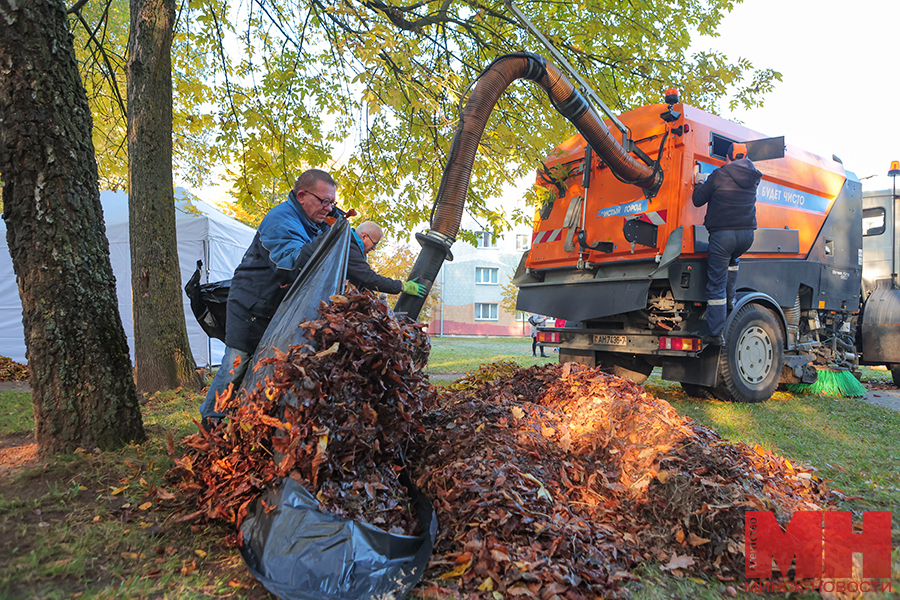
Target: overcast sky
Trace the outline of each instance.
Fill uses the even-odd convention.
[[[746,0],[726,16],[719,29],[719,38],[699,38],[696,46],[721,50],[733,61],[739,56],[749,59],[756,68],[772,68],[782,73],[783,79],[765,99],[765,107],[747,112],[723,113],[726,118],[738,117],[747,126],[768,136],[784,135],[787,143],[825,157],[838,156],[846,168],[860,178],[877,175],[863,181],[863,189],[888,189],[893,181],[886,176],[891,160],[900,160],[900,43],[900,0],[860,0],[839,2],[832,0]]]

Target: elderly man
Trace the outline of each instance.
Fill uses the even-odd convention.
[[[413,281],[407,281],[395,280],[378,274],[369,265],[366,260],[366,255],[376,248],[382,237],[382,231],[379,225],[372,221],[365,221],[352,231],[352,239],[349,247],[346,277],[355,286],[360,289],[396,294],[403,292],[412,295],[424,296],[426,291],[424,286]],[[302,265],[307,262],[324,238],[322,237],[305,246],[301,252],[297,264]]]
[[[299,259],[302,248],[327,229],[324,219],[335,205],[336,183],[326,171],[311,169],[300,175],[286,200],[270,210],[261,222],[256,235],[233,276],[227,303],[226,334],[226,350],[219,369],[200,408],[204,429],[208,429],[224,415],[215,411],[216,394],[223,395],[232,384],[235,390],[240,386],[252,356],[268,325],[303,263]]]
[[[725,165],[714,171],[707,177],[697,173],[692,199],[694,206],[708,205],[705,217],[704,224],[709,234],[709,244],[707,264],[707,307],[706,316],[709,333],[704,338],[704,344],[722,345],[722,335],[727,313],[727,306],[733,304],[739,265],[739,257],[751,247],[757,226],[755,205],[757,188],[762,175],[747,156],[746,145],[734,142],[728,149]]]
[[[367,264],[366,255],[376,248],[382,237],[381,227],[372,221],[365,221],[355,229],[348,257],[347,274],[347,279],[358,288],[394,294],[399,294],[401,291],[411,295],[425,296],[425,287],[413,281],[405,281],[395,280],[379,275]]]

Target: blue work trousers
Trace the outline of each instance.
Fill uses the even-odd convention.
[[[220,366],[211,384],[205,399],[200,407],[201,417],[222,418],[226,414],[215,411],[216,399],[216,392],[221,396],[228,388],[229,384],[234,384],[233,393],[237,393],[250,362],[251,355],[240,350],[226,346],[225,353]],[[240,363],[235,367],[234,363],[239,357]]]
[[[739,257],[750,248],[754,239],[754,230],[720,230],[709,233],[709,242],[707,276],[707,308],[706,317],[710,336],[716,336],[722,333],[727,314],[727,305],[733,303],[739,266]]]

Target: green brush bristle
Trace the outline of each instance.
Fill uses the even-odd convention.
[[[814,394],[832,397],[864,397],[867,392],[866,388],[862,385],[850,371],[819,370],[816,383],[810,384],[786,384],[787,389],[792,392]]]

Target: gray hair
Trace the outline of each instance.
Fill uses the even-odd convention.
[[[314,186],[318,182],[324,182],[332,186],[337,187],[337,185],[331,175],[326,171],[318,169],[309,169],[300,175],[297,179],[294,185],[293,190],[296,194],[298,191],[307,189]]]

